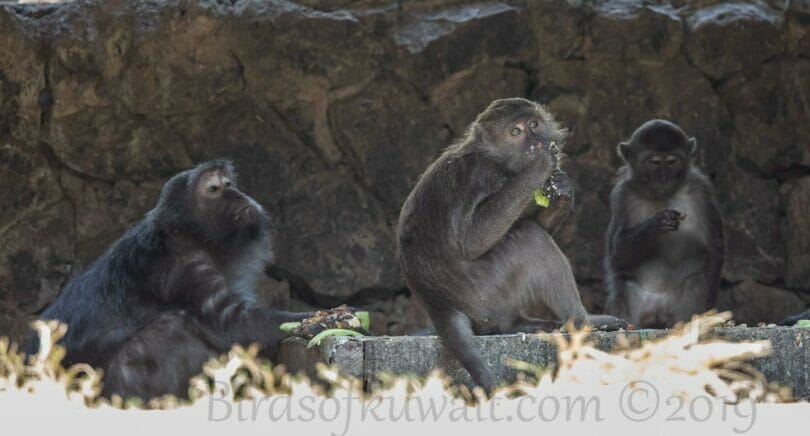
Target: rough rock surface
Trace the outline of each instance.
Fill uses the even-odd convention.
[[[768,285],[736,287],[723,297],[750,320],[772,320],[757,294],[796,294],[799,298],[785,298],[798,312],[810,291],[810,205],[810,9],[804,1],[647,1],[617,0],[486,1],[474,3],[455,0],[390,1],[186,0],[81,0],[50,5],[20,5],[0,0],[0,334],[17,335],[27,316],[41,311],[69,278],[83,268],[154,203],[159,187],[172,174],[202,160],[224,156],[236,160],[245,189],[267,206],[276,222],[278,263],[270,269],[265,298],[277,305],[299,307],[348,303],[372,308],[380,333],[411,333],[427,324],[424,314],[409,299],[395,262],[394,231],[399,206],[423,168],[495,97],[526,96],[547,104],[571,130],[565,165],[576,181],[579,209],[556,237],[572,262],[589,308],[600,309],[602,234],[609,218],[607,199],[616,160],[614,146],[647,118],[664,117],[678,122],[701,143],[701,163],[715,180],[725,219],[728,253],[723,282],[728,289],[741,282]]]

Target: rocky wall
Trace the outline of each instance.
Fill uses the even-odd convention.
[[[373,309],[376,333],[402,334],[427,326],[425,316],[410,298],[396,266],[394,234],[399,207],[419,174],[493,98],[523,96],[545,103],[570,129],[565,166],[576,181],[578,208],[556,237],[573,264],[587,307],[597,312],[603,305],[601,258],[612,174],[618,164],[614,146],[642,122],[655,116],[674,120],[700,141],[702,165],[714,180],[724,216],[727,250],[720,307],[734,309],[742,322],[773,321],[807,306],[810,296],[810,1],[601,1],[545,0],[464,2],[453,0],[215,1],[99,0],[31,5],[0,2],[0,334],[18,335],[27,318],[48,304],[68,278],[76,274],[152,206],[162,183],[173,174],[203,160],[224,156],[235,160],[244,189],[268,207],[275,220],[277,261],[261,291],[268,304],[298,308],[348,303]]]

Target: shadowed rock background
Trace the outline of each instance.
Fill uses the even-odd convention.
[[[547,104],[571,131],[565,166],[576,182],[578,208],[556,238],[572,262],[587,308],[600,312],[604,303],[601,262],[616,144],[649,117],[669,118],[699,139],[702,165],[714,180],[725,219],[727,253],[720,307],[733,309],[739,322],[772,322],[806,307],[810,298],[810,1],[518,1],[470,3],[452,0],[214,1],[100,0],[38,5],[0,4],[0,335],[19,336],[28,318],[42,310],[71,276],[76,274],[153,205],[162,183],[174,173],[206,159],[227,156],[236,162],[244,189],[268,207],[275,220],[277,260],[260,292],[269,304],[298,309],[347,303],[372,309],[374,333],[404,334],[430,325],[404,286],[396,264],[394,231],[400,205],[418,176],[493,98],[523,96]]]

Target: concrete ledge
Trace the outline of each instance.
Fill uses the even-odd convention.
[[[456,382],[471,384],[469,376],[436,336],[403,337],[327,338],[320,346],[307,349],[305,340],[298,338],[286,339],[281,346],[279,362],[293,372],[301,371],[314,378],[314,364],[321,362],[335,366],[344,374],[361,378],[368,390],[378,381],[377,375],[381,373],[424,376],[439,367]],[[770,340],[773,346],[772,355],[750,361],[771,381],[779,382],[792,387],[796,397],[810,397],[810,329],[784,327],[764,328],[733,327],[714,330],[712,335],[733,342],[760,340]],[[503,363],[508,358],[549,366],[556,365],[556,345],[550,335],[527,335],[480,336],[475,339],[483,350],[494,376],[502,380],[515,380],[517,372]],[[638,347],[643,341],[668,335],[668,330],[639,330],[619,333],[593,332],[589,337],[601,350],[609,351],[617,348],[619,335],[623,335],[631,347]]]

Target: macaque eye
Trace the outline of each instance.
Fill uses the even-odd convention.
[[[518,127],[513,127],[510,133],[512,137],[516,137],[520,135],[522,131],[523,130]]]
[[[207,189],[208,192],[214,194],[212,193],[216,193],[219,189],[220,188],[216,185],[210,185]]]
[[[678,162],[678,158],[674,156],[670,156],[666,158],[665,162],[670,166],[675,164]]]
[[[538,122],[533,120],[529,122],[529,127],[533,129],[537,128],[539,124]]]
[[[657,156],[656,156],[649,158],[649,162],[654,165],[659,165],[663,162],[661,158]]]
[[[224,189],[225,187],[226,189],[232,187],[232,182],[230,181],[225,181],[223,185],[224,185]]]

